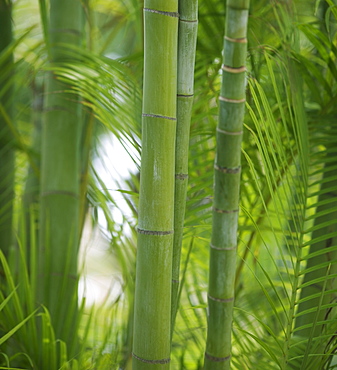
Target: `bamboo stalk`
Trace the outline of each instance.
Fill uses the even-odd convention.
[[[208,327],[204,369],[208,370],[229,369],[231,356],[231,336],[234,296],[236,259],[237,249],[237,236],[241,163],[241,147],[245,101],[246,41],[249,0],[227,1],[225,38],[224,43],[224,63],[222,67],[222,83],[220,101],[219,123],[217,129],[217,145],[215,165],[213,215],[212,237],[211,241],[210,256],[208,302],[209,306]]]
[[[14,186],[14,159],[13,136],[8,124],[13,118],[13,102],[12,89],[13,63],[13,54],[9,52],[1,67],[1,71],[0,80],[2,92],[0,96],[0,104],[1,108],[0,115],[0,243],[1,249],[7,258],[13,241],[12,229]],[[12,11],[12,1],[0,0],[0,53],[5,51],[12,41],[12,21],[11,17]]]
[[[80,153],[79,142],[82,123],[81,108],[78,100],[74,94],[65,92],[69,87],[59,81],[53,72],[49,72],[46,81],[46,88],[42,142],[41,181],[41,219],[39,265],[40,282],[39,287],[39,301],[48,308],[55,332],[56,337],[65,341],[68,345],[69,356],[74,355],[76,349],[77,335],[75,328],[77,320],[77,265],[79,217],[79,193]],[[80,0],[51,0],[50,5],[50,13],[49,36],[50,41],[49,60],[52,65],[70,60],[64,51],[65,45],[79,46],[82,38],[82,8]]]
[[[197,36],[198,18],[198,0],[179,0],[179,7],[178,47],[178,70],[177,93],[177,128],[176,132],[175,167],[175,188],[174,211],[174,230],[173,253],[172,280],[172,319],[171,326],[173,332],[178,305],[178,293],[180,276],[180,261],[186,203],[186,199],[188,180],[188,156],[190,125],[193,101],[194,85],[194,70]]]
[[[144,6],[144,40],[145,44],[144,67],[142,148],[139,212],[135,305],[133,355],[133,369],[168,369],[170,361],[171,288],[172,268],[172,253],[174,218],[174,176],[175,154],[176,112],[177,63],[178,0],[146,0]]]

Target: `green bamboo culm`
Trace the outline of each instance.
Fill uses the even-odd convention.
[[[179,7],[178,48],[178,69],[177,92],[177,127],[176,134],[175,165],[175,181],[174,226],[173,257],[172,276],[172,332],[178,307],[178,298],[180,261],[186,203],[186,199],[188,180],[188,157],[190,125],[193,101],[194,85],[194,71],[196,47],[198,22],[197,18],[198,14],[198,0],[179,0]]]
[[[241,162],[241,148],[245,99],[246,58],[247,42],[246,38],[248,18],[249,0],[227,0],[226,21],[224,45],[224,62],[222,66],[222,88],[221,86],[219,121],[217,129],[217,144],[215,166],[213,215],[212,234],[210,249],[210,256],[208,302],[208,325],[204,369],[209,370],[224,370],[230,368],[231,350],[231,337],[233,310],[236,262],[240,182]]]
[[[169,369],[170,363],[171,289],[172,271],[172,253],[174,226],[174,184],[175,162],[176,108],[177,72],[178,0],[146,0],[144,6],[144,75],[143,98],[142,148],[139,211],[135,303],[133,355],[133,370],[150,369]]]
[[[51,69],[46,77],[46,92],[44,100],[43,129],[42,136],[41,187],[41,210],[39,264],[39,302],[46,306],[50,314],[56,338],[65,341],[68,345],[68,356],[75,355],[77,339],[76,326],[78,317],[77,302],[78,279],[77,274],[77,259],[79,240],[79,179],[80,169],[79,146],[82,121],[80,102],[76,95],[68,92],[72,88],[59,81],[53,69],[65,62],[74,62],[67,51],[67,47],[81,46],[83,20],[81,0],[50,0],[49,32],[49,62]]]
[[[13,241],[12,229],[14,186],[14,149],[13,136],[10,128],[13,118],[13,98],[12,94],[13,90],[13,82],[12,81],[14,73],[13,68],[13,57],[12,52],[8,48],[12,41],[12,2],[8,0],[0,0],[0,62],[1,66],[0,79],[1,92],[0,97],[0,247],[7,258]]]

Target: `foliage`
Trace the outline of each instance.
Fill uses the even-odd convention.
[[[242,168],[239,222],[239,241],[233,330],[232,369],[332,369],[336,367],[336,300],[335,271],[337,243],[336,204],[337,133],[336,6],[332,0],[318,1],[316,8],[307,0],[289,2],[256,0],[251,4],[248,29],[247,98],[242,154]],[[138,166],[141,134],[142,17],[141,4],[134,0],[120,1],[84,0],[87,25],[86,47],[69,49],[68,54],[76,54],[77,63],[64,63],[54,70],[58,78],[71,86],[70,92],[81,95],[84,109],[92,121],[92,126],[81,139],[83,149],[90,158],[89,171],[83,168],[88,187],[83,217],[96,230],[101,227],[98,221],[103,214],[107,228],[101,231],[107,241],[121,289],[109,303],[91,308],[81,302],[81,321],[71,328],[79,333],[82,344],[77,356],[69,358],[66,343],[55,338],[48,311],[34,302],[34,290],[39,282],[34,262],[37,248],[36,204],[28,210],[22,202],[29,165],[39,175],[39,149],[33,141],[33,121],[39,113],[36,107],[36,90],[51,66],[46,63],[48,41],[46,31],[48,1],[22,0],[13,3],[14,41],[0,56],[0,66],[2,71],[8,53],[14,52],[13,76],[10,80],[13,92],[14,118],[6,120],[12,134],[15,153],[15,191],[13,220],[16,238],[8,258],[1,257],[0,368],[49,369],[130,369],[137,221],[139,174],[133,173],[116,184],[118,191],[111,191],[96,166],[103,136],[113,134],[125,148]],[[206,334],[208,251],[211,233],[211,219],[215,134],[218,111],[222,40],[224,32],[225,3],[214,0],[201,0],[199,4],[199,24],[195,76],[195,95],[192,116],[189,156],[189,180],[181,265],[180,303],[172,340],[171,369],[202,369]],[[319,285],[319,290],[303,294],[305,286]],[[313,250],[318,243],[323,243],[324,249]],[[118,208],[122,220],[115,220]],[[1,84],[0,96],[7,89]],[[310,275],[315,270],[320,276]]]

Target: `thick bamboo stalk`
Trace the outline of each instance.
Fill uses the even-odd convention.
[[[135,304],[133,356],[133,369],[168,369],[170,360],[171,289],[172,267],[172,252],[174,220],[174,177],[175,155],[176,111],[178,6],[177,0],[146,0],[144,6],[144,40],[145,44],[144,65],[143,109],[142,149],[137,260]]]
[[[82,121],[81,114],[81,107],[75,95],[64,91],[71,88],[58,81],[53,72],[49,72],[46,83],[42,145],[41,180],[41,218],[39,275],[40,273],[39,297],[40,303],[44,304],[50,312],[56,336],[69,344],[69,356],[73,355],[76,345],[77,334],[75,329],[77,318],[77,265],[79,217],[79,177],[80,171],[79,144]],[[64,45],[80,46],[82,35],[82,8],[80,0],[51,0],[50,5],[50,22],[49,27],[50,47],[49,54],[51,65],[69,60],[64,51]]]
[[[171,324],[173,329],[178,306],[178,293],[179,283],[180,261],[186,203],[186,199],[188,180],[188,154],[191,114],[192,110],[194,87],[194,70],[196,47],[198,22],[197,18],[198,14],[198,0],[179,0],[179,7],[178,47],[178,71],[177,94],[177,128],[176,132],[175,167],[174,233],[173,250],[172,283],[172,320]]]
[[[222,67],[222,83],[220,101],[219,123],[217,129],[217,145],[215,167],[213,217],[212,236],[210,250],[209,286],[208,295],[209,312],[206,350],[204,368],[208,370],[229,369],[231,356],[231,336],[234,296],[235,277],[237,246],[237,238],[241,161],[241,147],[245,101],[246,41],[249,0],[227,0],[225,40],[224,45],[224,63]]]
[[[12,227],[14,188],[14,159],[13,136],[9,127],[13,118],[13,99],[12,92],[13,62],[13,54],[9,52],[1,67],[0,84],[1,82],[0,108],[1,106],[0,115],[0,248],[8,258],[10,248],[13,242]],[[12,41],[12,21],[11,17],[12,1],[0,0],[0,53],[5,51]]]

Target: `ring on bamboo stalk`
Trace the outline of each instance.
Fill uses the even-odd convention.
[[[236,174],[241,172],[241,166],[231,168],[227,167],[218,166],[216,163],[214,166],[214,168],[217,170],[223,173],[232,174]]]
[[[229,360],[231,357],[231,355],[226,357],[219,357],[213,356],[209,354],[206,351],[205,353],[205,357],[211,361],[216,362],[221,362]]]
[[[166,364],[170,362],[170,358],[157,360],[152,360],[144,359],[138,356],[133,353],[132,352],[132,356],[136,359],[142,362],[152,364]]]
[[[220,133],[222,133],[228,135],[242,135],[243,133],[243,131],[232,132],[223,130],[217,127],[216,131]]]
[[[208,298],[214,301],[224,303],[228,302],[232,302],[234,299],[234,297],[224,299],[220,298],[216,298],[209,295],[208,294]]]
[[[174,230],[162,231],[152,230],[148,230],[137,228],[137,232],[141,234],[148,235],[169,235],[174,233]]]
[[[146,8],[142,9],[145,11],[147,11],[153,13],[159,14],[167,16],[179,18],[179,13],[175,12],[169,12],[157,10]]]
[[[178,120],[174,117],[172,117],[161,115],[155,114],[143,113],[142,116],[144,117],[159,118],[171,120],[175,121]]]
[[[224,213],[226,214],[239,212],[239,209],[231,210],[223,210],[213,207],[213,211],[217,213]]]
[[[244,38],[231,38],[227,36],[224,36],[224,39],[231,42],[242,43],[247,43],[247,38],[243,37]]]

